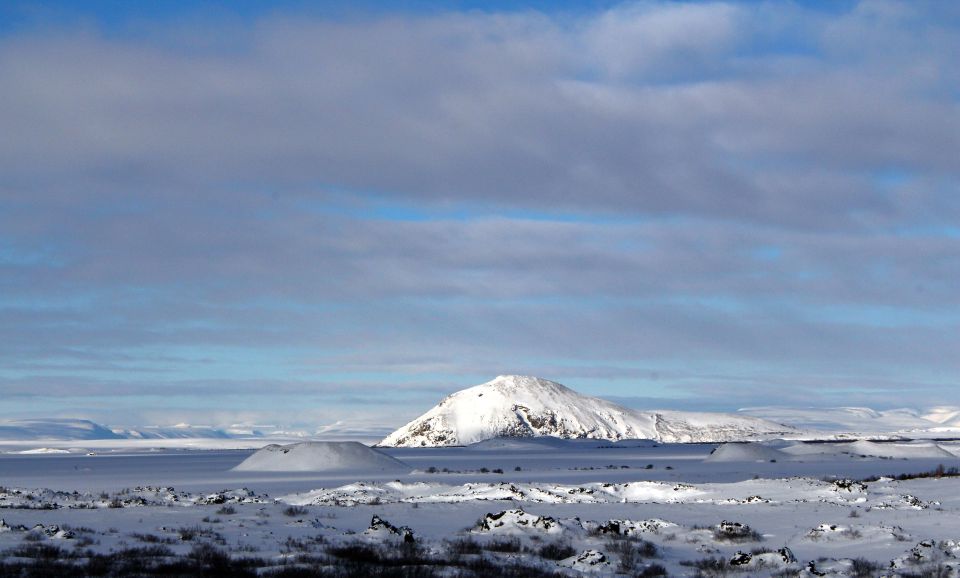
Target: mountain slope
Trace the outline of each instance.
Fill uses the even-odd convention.
[[[518,376],[500,376],[490,382],[459,391],[449,396],[423,415],[389,435],[379,445],[403,447],[464,445],[495,437],[554,436],[564,438],[588,438],[614,440],[642,438],[670,442],[724,441],[754,439],[793,432],[792,428],[757,418],[721,414],[637,411],[597,398],[582,395],[558,383],[534,377]]]

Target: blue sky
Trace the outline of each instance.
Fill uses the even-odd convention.
[[[950,57],[960,52],[960,10],[942,2],[494,2],[314,3],[210,2],[13,2],[0,5],[0,405],[0,416],[80,416],[119,426],[158,423],[269,423],[295,427],[399,425],[452,391],[507,373],[535,374],[638,407],[725,410],[758,405],[868,405],[876,408],[959,404],[960,336],[960,195],[960,75]]]
[[[9,30],[63,24],[95,24],[109,30],[122,30],[146,21],[165,23],[200,18],[217,18],[253,22],[260,18],[280,14],[317,18],[351,18],[378,17],[385,14],[406,15],[418,15],[454,12],[517,12],[532,11],[557,14],[587,15],[619,6],[624,3],[613,0],[583,0],[573,1],[551,0],[485,0],[401,0],[386,2],[376,0],[334,1],[294,1],[264,2],[260,0],[224,0],[199,2],[195,0],[167,0],[163,2],[127,2],[120,0],[48,0],[41,2],[11,0],[0,7],[4,27]],[[854,0],[819,0],[801,3],[805,9],[829,13],[842,13],[857,5]],[[687,0],[687,4],[706,4],[700,0]],[[757,3],[753,0],[739,0],[738,4]]]

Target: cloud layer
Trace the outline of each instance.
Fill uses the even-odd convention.
[[[210,395],[236,391],[233,409],[244,412],[260,387],[278,392],[264,410],[282,414],[309,395],[329,400],[328,416],[356,412],[388,393],[411,414],[442,392],[503,372],[541,373],[595,394],[642,397],[711,409],[824,396],[832,403],[895,404],[889,390],[916,391],[915,404],[955,402],[960,346],[960,160],[960,75],[950,57],[960,52],[960,14],[947,3],[864,1],[830,11],[781,3],[636,3],[588,13],[531,11],[368,14],[351,18],[326,18],[282,11],[223,26],[154,25],[139,33],[81,25],[26,28],[0,38],[0,391],[25,399],[10,411],[57,412],[76,406],[101,417],[169,391],[170,412],[211,406]]]

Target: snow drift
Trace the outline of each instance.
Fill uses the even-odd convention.
[[[389,435],[379,445],[401,447],[465,445],[496,437],[517,437],[550,436],[561,438],[588,438],[609,440],[638,439],[652,439],[665,442],[716,442],[761,439],[792,433],[792,428],[758,418],[725,414],[632,410],[601,399],[582,395],[558,383],[534,377],[518,376],[500,376],[490,382],[459,391],[447,397],[426,413]]]
[[[301,471],[322,472],[343,471],[371,473],[408,473],[413,469],[401,461],[358,442],[304,442],[287,445],[271,444],[260,449],[234,468],[235,471]]]

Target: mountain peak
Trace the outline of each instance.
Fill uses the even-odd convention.
[[[519,382],[525,381],[536,382],[550,382],[548,380],[534,376],[515,374],[501,374],[496,377],[487,383],[492,384],[492,383]]]
[[[547,392],[560,390],[565,391],[573,391],[568,388],[556,382],[535,376],[513,375],[499,375],[495,379],[475,387],[486,387],[504,390],[543,391]]]

